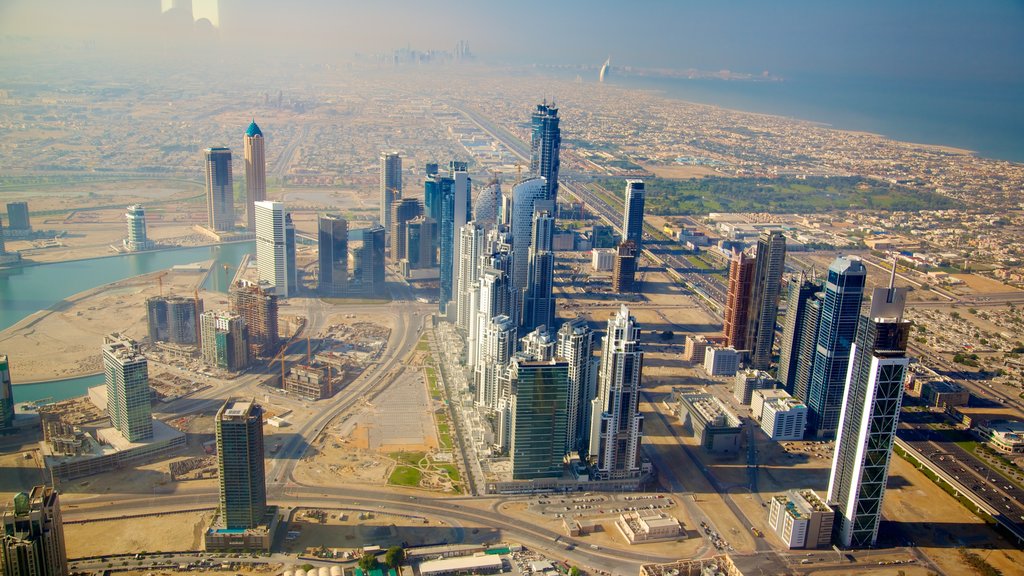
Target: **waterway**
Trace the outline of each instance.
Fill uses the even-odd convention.
[[[226,292],[229,281],[244,254],[254,254],[255,243],[250,241],[191,248],[174,249],[83,260],[26,266],[10,269],[0,270],[0,330],[5,329],[34,313],[46,309],[75,294],[127,278],[170,268],[177,265],[213,260],[213,268],[204,285],[204,289]],[[102,383],[102,376],[94,375],[79,378],[14,386],[14,402],[25,402],[49,398],[59,400],[84,394],[87,388]],[[11,373],[17,385],[16,368]],[[229,268],[226,275],[223,268],[226,264]]]

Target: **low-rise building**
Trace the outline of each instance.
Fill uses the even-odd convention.
[[[717,555],[709,558],[685,560],[664,564],[642,564],[638,576],[745,576],[735,564],[729,555]]]
[[[702,365],[705,359],[705,354],[710,342],[702,335],[687,335],[685,341],[683,356],[683,360],[693,364]]]
[[[683,425],[691,427],[694,437],[699,438],[701,447],[710,452],[725,452],[738,451],[740,438],[742,431],[740,419],[733,413],[717,398],[710,393],[690,391],[679,392],[679,414]]]
[[[283,389],[305,399],[312,400],[319,400],[332,397],[334,393],[331,374],[331,368],[326,364],[313,361],[312,365],[294,365],[284,378]]]
[[[740,353],[732,347],[707,347],[705,352],[704,367],[705,371],[711,376],[734,376],[739,368]]]
[[[597,272],[611,272],[614,266],[615,254],[615,250],[611,249],[592,248],[591,265],[593,270]]]
[[[479,554],[481,555],[444,558],[422,562],[419,566],[419,573],[423,576],[440,576],[450,574],[490,574],[502,572],[503,562],[501,556],[492,554]]]
[[[736,373],[733,393],[735,398],[743,405],[751,404],[752,393],[756,390],[775,388],[779,383],[767,372],[756,370],[745,370]]]
[[[945,408],[953,406],[963,406],[968,404],[970,397],[970,393],[961,386],[952,381],[944,380],[934,380],[925,382],[921,386],[921,397],[924,402],[931,406]]]
[[[685,538],[685,534],[679,521],[675,518],[666,514],[649,510],[636,512],[624,513],[616,520],[615,525],[626,540],[631,544],[671,540]]]
[[[1024,422],[1007,420],[992,420],[976,428],[977,432],[981,438],[990,447],[1003,453],[1012,454],[1019,454],[1024,453]]]
[[[806,405],[779,388],[769,390],[758,390],[753,393],[752,405],[754,417],[759,421],[761,430],[773,440],[780,441],[802,440],[806,427],[808,410]]]
[[[771,528],[790,549],[799,548],[825,548],[830,545],[835,513],[813,490],[791,490],[785,494],[773,497],[770,502],[768,523]]]

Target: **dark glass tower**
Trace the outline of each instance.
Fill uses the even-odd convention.
[[[318,256],[319,264],[318,291],[323,295],[339,296],[344,295],[347,287],[348,265],[348,230],[347,221],[338,215],[327,215],[318,216]]]
[[[819,438],[834,435],[837,430],[850,352],[856,333],[866,278],[866,268],[858,257],[839,257],[830,265],[825,285],[807,399],[808,413],[808,430],[813,430]]]
[[[0,430],[4,430],[12,427],[15,415],[12,381],[10,375],[8,359],[7,355],[0,355]]]
[[[205,149],[206,182],[207,188],[207,223],[209,228],[214,231],[229,231],[234,229],[234,204],[231,149],[223,147]]]
[[[534,214],[532,228],[532,237],[528,253],[529,264],[526,289],[525,308],[521,330],[529,332],[540,326],[553,327],[555,311],[555,301],[553,294],[554,254],[552,250],[552,243],[555,219],[549,203],[543,207],[538,202]]]
[[[625,199],[622,233],[624,241],[634,241],[638,254],[642,252],[643,230],[645,199],[645,189],[643,180],[626,180]]]
[[[797,374],[797,365],[800,357],[801,341],[804,331],[804,320],[807,309],[807,304],[822,287],[808,280],[792,281],[788,286],[787,301],[787,308],[780,348],[780,357],[778,369],[778,380],[792,395]]]
[[[220,513],[223,526],[229,529],[249,529],[260,525],[266,511],[266,495],[262,422],[262,408],[253,401],[229,399],[219,411],[215,419],[219,479]]]
[[[786,240],[781,231],[765,231],[759,236],[748,318],[746,343],[750,353],[750,363],[754,369],[767,370],[771,363],[782,276],[784,271],[786,251]]]
[[[562,475],[567,423],[568,364],[564,361],[552,359],[543,360],[527,355],[522,355],[510,361],[509,372],[512,390],[511,425],[512,432],[510,453],[513,479],[522,480],[558,477]]]
[[[547,193],[546,198],[555,202],[557,207],[558,176],[560,164],[559,155],[561,138],[559,124],[558,109],[553,102],[550,106],[545,102],[537,106],[531,120],[531,160],[530,169],[532,174],[546,178]]]

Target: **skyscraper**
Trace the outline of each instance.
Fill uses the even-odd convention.
[[[625,241],[618,246],[613,264],[613,270],[611,290],[615,293],[622,294],[636,291],[635,281],[634,283],[637,264],[638,252],[635,244],[631,241]]]
[[[474,379],[476,403],[492,410],[497,410],[501,393],[499,379],[506,369],[510,360],[515,353],[517,337],[517,324],[506,315],[498,315],[489,319],[480,329],[480,345],[479,360],[474,367]]]
[[[8,231],[16,233],[31,232],[30,216],[27,202],[22,201],[20,202],[10,202],[6,204],[8,220]]]
[[[286,272],[290,295],[294,295],[298,292],[300,285],[296,256],[297,241],[296,240],[296,229],[290,213],[286,212],[285,217],[285,272]]]
[[[556,359],[542,360],[528,354],[520,354],[512,359],[509,366],[511,386],[511,442],[510,451],[513,480],[525,480],[558,477],[562,475],[565,452],[564,445],[567,423],[567,411],[568,364],[564,360]]]
[[[146,250],[152,248],[152,243],[148,240],[145,215],[145,211],[142,205],[132,205],[127,208],[125,216],[127,222],[128,234],[123,243],[126,248],[130,251],[137,251]]]
[[[407,227],[409,222],[423,214],[423,205],[417,198],[403,198],[400,200],[392,203],[391,219],[391,247],[390,256],[391,261],[396,263],[407,258]]]
[[[626,183],[622,235],[624,241],[633,241],[637,249],[638,254],[642,251],[645,198],[645,189],[643,180],[627,180]]]
[[[331,296],[343,296],[347,287],[348,273],[348,230],[347,221],[339,215],[332,214],[318,215],[318,261],[319,265],[318,280],[318,290],[322,295]]]
[[[553,296],[554,256],[552,245],[555,219],[551,202],[536,202],[533,218],[532,233],[528,254],[527,282],[525,288],[525,306],[522,323],[523,330],[532,330],[540,326],[553,327],[555,312],[555,300]]]
[[[524,336],[520,339],[520,348],[522,352],[535,360],[545,361],[550,360],[555,358],[557,350],[557,343],[552,332],[548,330],[548,326],[540,326]]]
[[[801,333],[799,337],[799,350],[796,354],[795,375],[791,379],[787,374],[787,378],[792,380],[792,395],[806,405],[810,394],[810,385],[814,362],[816,355],[817,339],[824,293],[818,290],[811,298],[807,299],[804,305],[804,313],[801,322]],[[823,289],[819,285],[819,290]]]
[[[545,200],[548,192],[547,182],[542,176],[521,181],[512,187],[512,215],[511,222],[512,248],[515,255],[513,262],[512,284],[519,295],[517,299],[521,301],[527,285],[529,262],[528,257],[530,244],[532,240],[532,222],[536,202]],[[521,303],[516,307],[521,311]]]
[[[351,250],[352,254],[352,270],[349,287],[350,294],[371,298],[380,298],[386,296],[385,273],[385,232],[383,226],[375,224],[370,227],[360,230],[361,243]]]
[[[215,416],[219,485],[219,512],[223,525],[229,529],[247,529],[259,526],[266,512],[266,487],[265,483],[262,408],[253,401],[229,399]]]
[[[459,273],[456,279],[456,325],[468,333],[468,341],[475,341],[476,326],[472,325],[476,319],[476,311],[478,307],[479,290],[478,277],[480,269],[480,258],[485,247],[484,238],[484,231],[482,227],[473,222],[469,222],[461,227],[459,239]]]
[[[472,332],[479,337],[475,340],[467,337],[469,349],[468,356],[468,365],[472,367],[476,365],[480,355],[479,351],[482,345],[481,340],[485,328],[494,317],[501,315],[512,317],[512,309],[511,304],[512,294],[508,274],[504,271],[491,266],[495,263],[493,258],[481,258],[481,272],[475,284],[477,292],[473,312],[476,329]]]
[[[10,374],[9,363],[7,355],[0,355],[0,430],[5,430],[10,429],[13,425],[15,415],[15,411],[13,397],[13,387]]]
[[[147,308],[148,332],[150,343],[163,342],[178,344],[192,345],[200,343],[199,317],[203,311],[203,300],[196,298],[189,298],[170,296],[154,296],[146,300]]]
[[[877,288],[873,291],[869,314],[860,318],[856,342],[852,346],[829,484],[828,501],[837,504],[839,521],[838,540],[842,547],[866,548],[874,546],[877,536],[893,444],[895,439],[903,393],[904,381],[909,362],[905,354],[911,323],[903,319],[907,290],[893,287],[895,267],[889,288]]]
[[[293,278],[288,274],[285,207],[283,203],[268,201],[255,202],[256,236],[256,258],[260,281],[268,284],[278,296],[286,298],[294,291]]]
[[[220,311],[207,311],[200,315],[201,337],[201,348],[203,360],[209,364],[230,371],[240,371],[249,365],[249,355],[248,332],[244,319],[238,314]]]
[[[639,342],[639,328],[626,306],[622,305],[619,312],[608,321],[607,332],[603,343],[598,380],[598,392],[592,403],[592,417],[590,429],[589,454],[595,476],[600,479],[622,479],[636,477],[641,473],[640,458],[640,444],[643,432],[643,416],[639,410],[639,397],[643,363],[643,352]]]
[[[818,437],[832,436],[837,430],[851,347],[855,338],[866,279],[866,268],[858,257],[838,257],[829,267],[825,285],[807,399],[808,413],[808,431],[813,430]]]
[[[747,330],[755,261],[749,258],[742,252],[734,251],[730,264],[723,328],[724,333],[728,346],[738,350],[745,350],[747,345]]]
[[[248,232],[255,232],[255,202],[266,201],[266,171],[263,133],[253,119],[247,129],[243,141],[243,148],[245,168],[246,188],[246,224]]]
[[[52,488],[42,484],[32,488],[29,493],[21,492],[14,496],[12,503],[4,512],[2,518],[3,531],[0,535],[0,573],[9,576],[64,576],[68,574],[68,569],[64,534],[58,492]]]
[[[397,152],[382,152],[380,156],[380,222],[387,232],[391,230],[391,205],[397,199],[402,197],[402,158]]]
[[[278,297],[273,292],[271,287],[265,284],[261,285],[242,282],[238,282],[231,287],[229,291],[232,312],[242,317],[248,330],[250,353],[250,358],[262,358],[271,357],[276,354],[278,345]]]
[[[596,395],[596,364],[593,355],[593,332],[584,317],[580,316],[562,324],[557,334],[557,356],[566,360],[568,365],[566,452],[579,451],[585,458],[587,451],[586,444],[589,440],[589,428],[591,402]]]
[[[439,305],[441,313],[447,313],[449,303],[453,300],[460,264],[458,255],[460,230],[469,220],[471,212],[471,181],[468,175],[466,163],[453,161],[450,164],[449,177],[440,179],[440,188],[441,218],[439,223],[440,233],[440,284]]]
[[[428,216],[421,216],[414,219],[407,224],[405,254],[411,269],[424,268],[430,268],[436,266],[436,248],[438,227],[436,221]]]
[[[787,292],[787,311],[784,319],[783,332],[780,345],[780,356],[778,368],[778,380],[786,390],[792,394],[797,377],[804,326],[804,320],[807,314],[807,304],[821,289],[820,285],[805,279],[790,281]]]
[[[770,368],[774,340],[782,275],[785,267],[786,243],[785,236],[779,231],[765,231],[759,235],[748,317],[746,344],[750,351],[751,366],[756,369],[763,370]]]
[[[106,337],[102,348],[107,396],[107,410],[112,425],[128,442],[136,442],[150,439],[153,435],[151,396],[148,380],[148,362],[136,342],[120,334],[115,333]]]
[[[559,125],[558,108],[553,104],[549,105],[545,102],[537,106],[531,118],[531,159],[530,170],[533,175],[545,178],[545,199],[552,200],[557,208],[557,199],[558,179],[560,163],[559,156],[561,138]]]
[[[473,219],[476,223],[488,229],[499,223],[499,218],[502,206],[502,202],[503,196],[499,180],[495,179],[485,185],[478,195],[474,208]]]
[[[206,181],[207,195],[207,222],[210,229],[216,232],[233,230],[235,218],[231,150],[225,147],[213,147],[205,150]]]

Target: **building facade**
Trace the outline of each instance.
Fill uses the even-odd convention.
[[[203,311],[203,301],[198,298],[190,298],[170,296],[156,296],[146,299],[148,332],[150,343],[163,342],[185,345],[198,345],[200,341],[200,325],[199,318]]]
[[[735,251],[730,261],[725,310],[723,321],[723,332],[729,346],[737,350],[746,350],[747,344],[746,338],[750,304],[753,282],[755,262],[742,252]]]
[[[206,185],[207,197],[207,224],[211,231],[220,232],[233,230],[235,220],[231,149],[224,147],[213,147],[205,150]]]
[[[754,369],[767,370],[771,364],[782,277],[785,267],[786,239],[781,231],[765,231],[760,234],[757,245],[757,253],[749,308],[746,340],[750,353],[750,364]]]
[[[15,416],[15,410],[13,394],[13,386],[10,371],[9,361],[7,355],[0,355],[0,431],[5,431],[13,428]]]
[[[638,251],[635,245],[632,241],[625,241],[618,246],[613,264],[613,269],[611,289],[613,293],[622,294],[636,291],[635,278],[635,273],[637,268],[638,256]]]
[[[255,202],[266,201],[266,177],[264,139],[262,131],[253,119],[248,127],[243,138],[243,148],[246,184],[246,203],[245,207],[246,219],[246,227],[249,232],[255,232]]]
[[[278,298],[267,285],[238,282],[231,286],[229,293],[232,312],[242,317],[248,330],[250,358],[268,358],[276,355],[279,344]]]
[[[545,179],[545,199],[552,200],[557,207],[558,178],[560,165],[560,133],[558,109],[553,102],[550,106],[545,102],[536,107],[531,119],[531,161],[530,166],[531,174]]]
[[[591,403],[597,393],[597,362],[593,355],[593,341],[594,333],[583,316],[564,322],[557,332],[557,357],[564,359],[568,362],[568,395],[567,410],[566,453],[576,451],[585,457],[588,452],[590,415]]]
[[[628,308],[624,305],[608,322],[606,335],[603,343],[598,380],[598,394],[592,402],[592,415],[589,444],[593,475],[599,479],[619,479],[635,477],[641,475],[640,444],[643,433],[643,416],[639,410],[639,396],[643,365],[643,351],[639,341],[639,328],[634,317],[630,316]]]
[[[261,406],[252,401],[231,398],[218,411],[215,418],[218,467],[219,477],[219,512],[221,521],[226,529],[250,529],[260,525],[267,511],[264,460],[263,413]]]
[[[266,283],[279,297],[288,298],[295,290],[294,277],[288,273],[285,208],[283,203],[268,201],[255,202],[256,246],[256,257],[260,283]]]
[[[778,368],[778,379],[784,388],[792,393],[796,383],[804,330],[804,320],[807,315],[807,304],[821,289],[820,285],[809,280],[790,281],[787,291],[787,309],[783,324],[783,329],[780,346],[780,356]]]
[[[112,425],[128,442],[137,442],[147,440],[153,437],[151,394],[148,382],[148,362],[136,342],[118,333],[114,333],[105,337],[102,349],[107,397],[107,411]]]
[[[512,431],[510,451],[513,480],[525,480],[560,477],[563,473],[567,419],[568,365],[566,361],[553,359],[542,360],[529,354],[523,354],[512,359],[509,366],[511,385],[511,427]]]
[[[328,296],[341,297],[345,295],[348,287],[348,225],[346,220],[339,215],[333,214],[318,215],[318,292],[322,295]]]
[[[642,252],[645,199],[645,189],[643,180],[626,180],[622,235],[624,241],[632,241],[636,247],[638,253]]]
[[[127,236],[123,241],[125,248],[130,251],[138,251],[147,250],[153,248],[153,243],[148,240],[147,233],[145,213],[143,206],[139,205],[132,205],[127,208],[125,215],[127,224]]]
[[[391,207],[393,202],[402,197],[402,157],[396,152],[382,152],[380,156],[380,181],[379,190],[380,204],[379,223],[387,230],[391,230]]]
[[[3,531],[0,535],[0,572],[6,576],[64,576],[69,575],[63,526],[58,493],[53,488],[43,485],[32,487],[29,493],[21,492],[15,495],[12,502],[4,512],[2,518]]]
[[[207,311],[200,315],[201,337],[201,349],[203,360],[210,365],[234,372],[245,369],[249,363],[248,329],[242,316],[234,313],[221,311]]]

